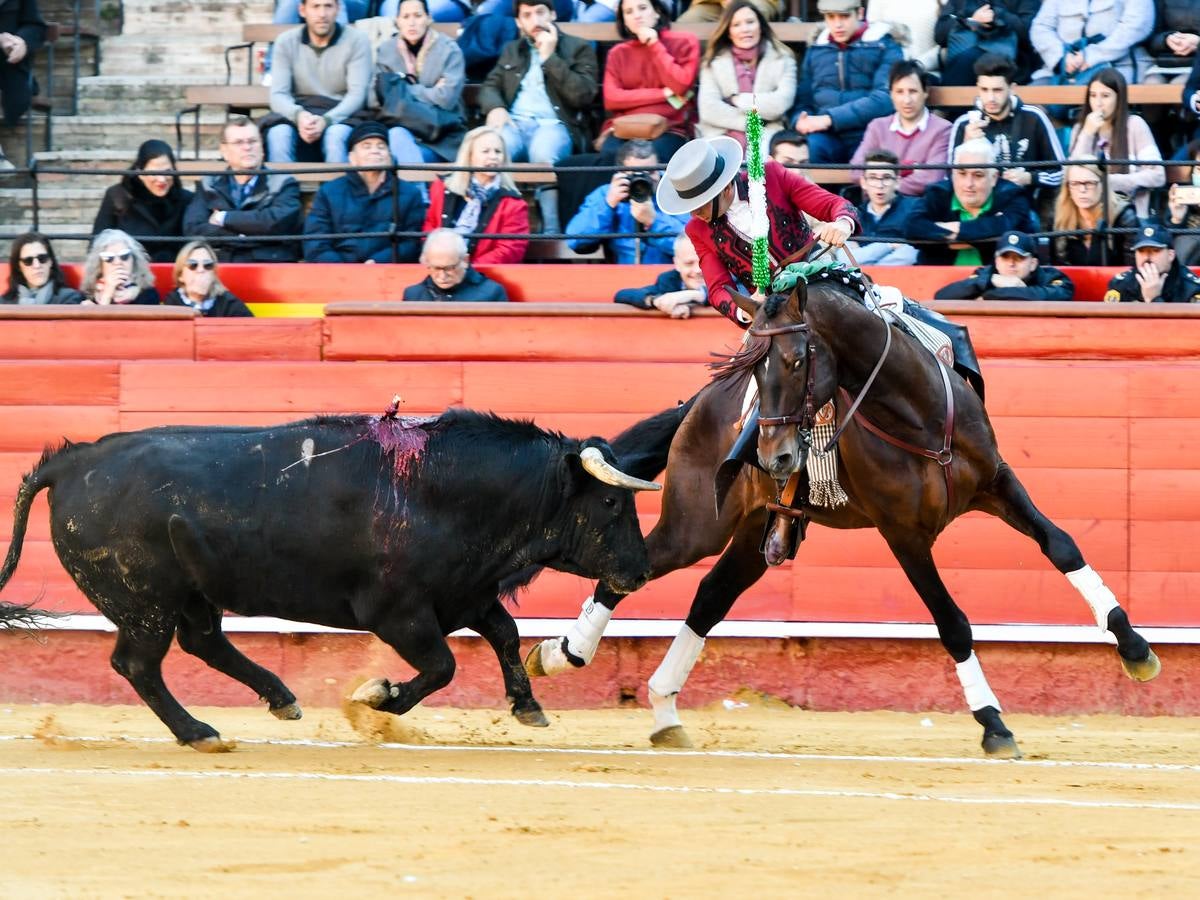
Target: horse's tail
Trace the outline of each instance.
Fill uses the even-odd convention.
[[[647,480],[653,479],[666,468],[669,450],[675,434],[696,400],[695,395],[688,400],[636,423],[619,434],[610,443],[621,471],[634,477]]]
[[[13,533],[7,556],[0,571],[0,591],[6,586],[16,569],[22,549],[30,508],[36,494],[53,484],[52,475],[47,463],[60,452],[48,449],[34,469],[24,477],[16,497],[13,516]],[[56,614],[36,609],[29,605],[16,605],[0,602],[0,628],[36,625],[41,618],[53,618]]]

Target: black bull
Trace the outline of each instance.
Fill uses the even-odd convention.
[[[174,636],[184,650],[254,690],[280,718],[299,718],[295,695],[278,678],[237,651],[221,630],[222,612],[271,616],[375,633],[418,672],[408,683],[369,682],[354,698],[399,715],[451,680],[456,665],[444,636],[464,626],[480,633],[497,653],[514,715],[525,724],[546,725],[520,661],[517,625],[501,602],[544,566],[634,589],[647,581],[649,565],[630,489],[657,489],[614,469],[612,452],[600,438],[578,442],[525,423],[458,409],[424,421],[385,416],[327,417],[272,428],[172,427],[118,434],[48,452],[18,489],[11,546],[0,575],[2,589],[16,568],[33,497],[48,487],[53,545],[64,567],[91,602],[118,627],[112,664],[181,742],[206,751],[227,748],[214,729],[192,717],[169,693],[160,666]],[[2,606],[15,618],[20,607]]]

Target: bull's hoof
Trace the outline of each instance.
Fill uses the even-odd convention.
[[[1161,671],[1161,664],[1156,654],[1151,649],[1145,659],[1138,661],[1132,661],[1122,658],[1121,662],[1126,675],[1133,680],[1139,682],[1147,682],[1158,676]]]
[[[292,703],[285,706],[270,709],[271,714],[278,719],[283,720],[298,720],[302,718],[302,708],[296,703]]]
[[[211,736],[188,742],[188,746],[202,753],[223,753],[230,752],[236,748],[236,741],[222,739],[218,736]]]
[[[513,710],[513,714],[519,723],[526,726],[542,728],[547,727],[551,724],[548,719],[540,708],[536,707],[518,710]]]
[[[654,732],[650,737],[651,744],[655,747],[673,749],[692,749],[693,745],[684,728],[680,725],[672,725]]]
[[[376,678],[365,682],[354,691],[351,697],[352,701],[377,709],[385,703],[391,695],[389,682],[382,678]]]
[[[1013,735],[985,734],[982,743],[983,750],[989,759],[1022,759],[1023,756]]]

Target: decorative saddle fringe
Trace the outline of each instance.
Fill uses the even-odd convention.
[[[837,446],[833,447],[828,453],[821,453],[819,448],[824,447],[833,437],[835,430],[835,414],[832,402],[829,402],[818,412],[813,430],[813,445],[808,454],[807,469],[810,483],[809,502],[812,506],[835,509],[847,503],[849,498],[837,480]]]

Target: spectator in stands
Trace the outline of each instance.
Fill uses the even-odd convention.
[[[1172,74],[1154,74],[1141,78],[1145,82],[1183,81],[1187,78],[1190,66],[1197,56],[1197,50],[1200,45],[1200,6],[1193,0],[1155,0],[1155,28],[1145,46],[1157,66],[1176,71]]]
[[[555,26],[556,14],[549,0],[516,0],[516,20],[521,35],[504,46],[498,61],[479,91],[479,104],[488,125],[500,131],[512,160],[554,165],[572,152],[582,151],[588,143],[586,115],[598,89],[598,66],[592,43],[563,33]],[[545,233],[560,232],[556,189],[539,190],[538,199]]]
[[[699,76],[698,115],[698,134],[705,137],[723,135],[731,137],[745,147],[745,113],[755,105],[762,120],[762,151],[768,153],[771,136],[787,126],[785,116],[795,94],[797,71],[794,53],[777,39],[762,12],[748,0],[733,0],[725,9],[708,42]]]
[[[78,304],[84,299],[83,294],[67,285],[65,276],[57,260],[49,239],[36,232],[28,232],[14,239],[12,244],[9,266],[9,283],[6,291],[0,297],[0,303],[26,305],[55,304]]]
[[[1084,84],[1098,66],[1111,65],[1119,69],[1128,82],[1137,82],[1149,65],[1149,56],[1141,46],[1154,27],[1155,13],[1153,0],[1115,0],[1101,4],[1082,3],[1077,0],[1043,0],[1029,30],[1032,45],[1041,59],[1042,67],[1033,73],[1033,83]]]
[[[426,0],[402,0],[395,18],[397,33],[394,40],[385,41],[376,52],[375,91],[382,105],[381,116],[389,125],[388,140],[392,155],[398,163],[446,162],[453,159],[464,134],[462,94],[465,81],[463,54],[454,40],[431,27],[433,21]],[[426,106],[420,126],[410,120],[407,128],[403,117],[393,120],[388,119],[388,101],[393,91],[392,82],[402,82],[406,106],[417,104]],[[424,131],[421,126],[432,127],[432,131]]]
[[[436,301],[507,301],[508,297],[502,285],[484,276],[469,265],[467,242],[460,233],[446,229],[436,229],[428,235],[421,252],[420,261],[429,273],[421,283],[407,287],[403,293],[403,300]]]
[[[623,303],[647,310],[655,309],[668,315],[672,318],[689,318],[693,307],[707,305],[707,289],[697,253],[687,233],[681,233],[675,238],[673,251],[674,255],[674,268],[661,274],[652,285],[641,288],[629,288],[618,290],[613,302]]]
[[[1104,299],[1108,302],[1200,302],[1200,279],[1178,261],[1174,248],[1173,235],[1159,224],[1145,223],[1133,244],[1134,264],[1130,270],[1117,275],[1110,281]]]
[[[853,250],[857,262],[863,265],[914,265],[917,258],[917,249],[908,243],[885,240],[891,238],[904,239],[907,220],[914,212],[916,199],[898,194],[899,173],[892,167],[900,165],[896,155],[888,150],[876,150],[866,155],[865,161],[867,168],[859,178],[864,200],[858,207],[859,218],[862,225],[862,234]],[[883,239],[866,242],[866,238]]]
[[[520,263],[529,242],[523,238],[473,238],[474,234],[528,234],[530,226],[527,205],[509,172],[493,171],[510,164],[503,139],[496,130],[485,126],[469,131],[461,143],[455,164],[461,167],[472,166],[474,171],[459,171],[431,183],[430,202],[422,228],[427,233],[439,228],[446,228],[467,236],[472,264],[478,265]]]
[[[372,15],[394,17],[399,0],[340,0],[336,17],[338,24],[345,25]],[[298,24],[305,21],[301,13],[302,0],[276,0],[275,8],[272,21],[277,24]],[[378,5],[377,11],[372,9]]]
[[[603,85],[604,106],[610,117],[603,125],[601,151],[615,153],[622,140],[629,139],[630,120],[620,121],[627,116],[660,116],[666,131],[654,138],[647,133],[639,136],[652,139],[658,158],[666,160],[691,137],[696,117],[695,88],[699,71],[700,49],[698,38],[692,33],[669,31],[670,19],[663,0],[622,0],[621,11],[616,27],[624,41],[610,49],[606,58]]]
[[[1018,70],[1027,74],[1029,70],[1025,65],[1029,56],[1029,28],[1038,9],[1038,0],[946,0],[936,24],[935,39],[943,50],[940,75],[943,84],[964,86],[976,84],[975,64],[984,53],[999,53],[1016,62]]]
[[[1039,266],[1034,239],[1024,233],[1013,231],[1002,235],[998,243],[993,263],[976,269],[972,276],[946,285],[935,292],[934,299],[957,299],[1067,301],[1074,300],[1074,287],[1069,277],[1056,268]]]
[[[0,3],[0,106],[3,112],[3,123],[9,127],[15,126],[29,109],[33,95],[32,65],[34,52],[44,44],[46,29],[35,0],[6,0]],[[0,172],[14,168],[0,147]]]
[[[1081,266],[1124,265],[1129,262],[1127,248],[1130,241],[1129,235],[1108,233],[1109,220],[1114,228],[1133,228],[1138,226],[1138,219],[1133,207],[1123,198],[1115,194],[1110,177],[1107,204],[1103,195],[1101,170],[1094,163],[1067,166],[1063,184],[1056,202],[1053,223],[1054,231],[1080,231],[1085,233],[1073,236],[1061,236],[1053,238],[1051,258],[1056,265]]]
[[[655,193],[659,208],[670,215],[692,214],[686,229],[699,257],[711,305],[743,328],[748,321],[729,296],[736,283],[752,285],[752,241],[748,236],[753,216],[748,201],[749,189],[747,173],[740,171],[744,154],[740,145],[730,137],[720,137],[692,140],[671,159]],[[849,201],[828,192],[771,160],[764,164],[767,216],[772,225],[768,238],[768,253],[777,261],[793,255],[817,239],[839,248],[858,230],[857,212]]]
[[[886,150],[894,154],[905,164],[943,164],[947,160],[951,126],[949,122],[929,112],[927,105],[930,80],[929,75],[917,61],[903,60],[893,65],[888,75],[890,96],[896,113],[871,120],[850,162],[861,166],[869,151]],[[932,169],[902,170],[899,185],[899,193],[909,196],[920,196],[927,186],[945,178],[945,170]]]
[[[891,27],[888,23],[864,23],[861,0],[819,0],[818,5],[826,26],[804,56],[794,106],[789,115],[797,132],[808,136],[810,160],[813,164],[847,162],[861,141],[868,122],[893,112],[888,90],[890,67],[903,58],[902,50],[890,33]]]
[[[1019,230],[1030,220],[1029,204],[1024,191],[1012,182],[999,179],[995,168],[987,168],[995,162],[995,147],[985,139],[975,138],[955,148],[951,178],[929,186],[909,218],[906,235],[909,239],[935,241],[940,243],[920,246],[918,262],[923,265],[943,265],[950,264],[980,266],[983,260],[994,255],[997,238],[1005,232]]]
[[[306,24],[280,36],[274,45],[271,75],[270,107],[273,115],[263,120],[270,161],[346,162],[345,144],[355,116],[364,108],[371,79],[371,50],[369,40],[363,32],[336,23],[339,0],[301,0],[299,8]]]
[[[301,206],[299,185],[292,176],[273,172],[263,166],[263,147],[259,129],[246,117],[236,116],[226,121],[222,130],[220,151],[229,168],[226,174],[202,177],[184,216],[184,233],[205,238],[215,247],[222,262],[296,262],[298,255],[295,243],[280,241],[228,241],[229,237],[296,235],[301,229]]]
[[[84,296],[82,303],[88,305],[160,305],[160,297],[154,285],[154,277],[149,267],[149,258],[141,244],[125,232],[117,229],[108,229],[94,237],[85,260],[81,289]]]
[[[1129,110],[1127,85],[1119,70],[1109,67],[1095,71],[1087,85],[1085,105],[1081,107],[1070,133],[1068,157],[1074,159],[1103,155],[1116,160],[1136,159],[1161,162],[1162,157],[1149,126],[1140,116],[1132,115]],[[1133,166],[1113,165],[1109,167],[1109,182],[1114,190],[1131,198],[1140,216],[1149,215],[1150,191],[1165,184],[1165,168],[1160,165]]]
[[[682,24],[688,24],[715,23],[719,21],[723,13],[728,7],[730,0],[692,0],[690,6],[678,17],[677,21]],[[774,20],[780,18],[784,6],[782,0],[752,0],[753,4],[762,14],[765,20]]]
[[[769,151],[770,158],[784,166],[793,167],[803,166],[808,163],[808,152],[807,143],[804,137],[791,130],[783,130],[775,133],[770,140]]]
[[[93,235],[107,229],[120,229],[138,237],[153,262],[170,262],[175,258],[179,241],[164,239],[183,235],[183,215],[192,197],[192,192],[184,189],[178,174],[166,174],[177,167],[172,148],[165,142],[152,139],[142,143],[131,168],[135,170],[148,170],[145,174],[124,176],[119,183],[107,188],[93,225]]]
[[[320,186],[304,224],[304,234],[311,235],[342,233],[341,237],[310,238],[304,241],[305,261],[338,263],[415,262],[421,242],[418,237],[401,237],[394,244],[387,234],[394,224],[398,232],[421,233],[425,206],[417,188],[408,181],[399,180],[389,168],[350,172]],[[348,160],[354,166],[389,166],[392,162],[387,143],[388,129],[379,122],[369,121],[355,126],[348,139]]]
[[[221,282],[217,270],[218,265],[215,252],[205,241],[193,241],[186,244],[180,249],[174,262],[173,280],[175,287],[162,301],[165,306],[186,306],[201,312],[204,317],[253,317],[252,313],[244,302],[231,293]]]
[[[1198,54],[1183,90],[1182,103],[1184,120],[1193,120],[1200,116],[1200,54]],[[1200,127],[1192,137],[1200,138]]]
[[[1190,142],[1186,147],[1187,158],[1194,163],[1185,172],[1183,184],[1172,184],[1168,192],[1166,224],[1172,229],[1200,229],[1200,138]],[[1183,265],[1192,266],[1200,265],[1200,234],[1175,235],[1175,249],[1178,257]],[[1185,188],[1189,196],[1185,197],[1181,190]]]
[[[1002,175],[1004,180],[1022,187],[1031,202],[1038,187],[1057,192],[1062,180],[1061,161],[1063,157],[1061,146],[1050,120],[1039,107],[1024,105],[1012,90],[1016,73],[1012,60],[998,54],[989,53],[979,57],[975,66],[978,94],[976,108],[960,116],[953,124],[949,143],[951,151],[967,141],[986,139],[994,146],[997,163],[1051,162],[1047,165],[1007,168]]]
[[[580,253],[590,253],[603,244],[611,261],[621,264],[657,264],[671,262],[674,250],[674,239],[686,225],[688,216],[669,216],[657,208],[653,194],[659,178],[658,171],[646,171],[660,164],[653,145],[646,141],[632,140],[622,145],[617,152],[614,165],[628,167],[628,171],[614,172],[609,184],[600,186],[590,193],[581,207],[565,228],[568,235],[644,232],[655,237],[598,239],[578,238],[568,241],[570,248]]]
[[[905,58],[920,63],[926,70],[933,71],[938,70],[940,49],[935,39],[936,27],[941,9],[941,0],[866,0],[865,21],[871,23],[886,23],[892,26],[893,36],[902,49]]]

